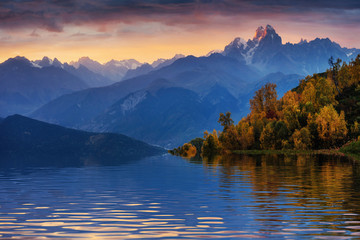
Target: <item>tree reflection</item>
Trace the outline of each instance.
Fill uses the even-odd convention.
[[[295,155],[267,154],[265,155],[220,155],[209,158],[193,158],[188,161],[198,164],[203,164],[204,167],[220,174],[220,187],[224,193],[224,198],[230,194],[235,194],[240,190],[239,182],[246,182],[250,183],[251,189],[250,193],[254,201],[254,211],[256,211],[267,220],[271,219],[274,221],[281,219],[281,213],[285,211],[288,213],[294,211],[294,216],[306,218],[306,214],[309,214],[321,211],[326,211],[326,214],[318,214],[317,218],[310,221],[333,222],[344,217],[343,212],[348,212],[360,214],[360,163],[344,156],[325,155],[317,154],[299,154]],[[299,215],[299,211],[305,212]]]

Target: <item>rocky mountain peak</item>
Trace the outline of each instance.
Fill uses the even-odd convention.
[[[266,28],[261,27],[263,26],[258,27],[255,33],[255,35],[253,39],[254,42],[259,42],[265,39],[269,39],[273,42],[274,38],[277,44],[278,43],[280,39],[280,43],[281,43],[281,39],[279,35],[277,34],[275,30],[271,25],[267,25]]]
[[[261,26],[259,27],[258,27],[253,38],[254,42],[256,40],[258,41],[265,36],[265,29]]]

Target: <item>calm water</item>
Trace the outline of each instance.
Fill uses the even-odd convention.
[[[360,238],[360,167],[358,163],[346,158],[323,156],[244,156],[220,158],[209,160],[191,160],[165,155],[140,160],[116,166],[98,166],[71,168],[4,169],[0,171],[0,238],[33,239],[96,239],[167,238],[171,239],[222,238],[231,239],[244,238],[304,239],[308,238],[323,239],[343,239]]]

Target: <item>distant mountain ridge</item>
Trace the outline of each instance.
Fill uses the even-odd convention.
[[[60,68],[49,66],[41,68],[35,66],[27,59],[23,57],[14,57],[16,58],[11,58],[1,64],[0,65],[0,116],[5,116],[17,113],[27,114],[44,104],[62,95],[76,91],[85,89],[89,87],[86,83],[76,76]]]
[[[52,67],[60,68],[78,77],[90,87],[99,87],[109,85],[114,83],[114,82],[107,78],[97,73],[96,73],[83,65],[80,64],[77,68],[67,63],[61,63],[57,58],[51,59],[45,56],[40,60],[36,60],[32,62],[33,66],[40,68],[53,66]]]
[[[185,56],[181,54],[176,54],[173,58],[169,59],[159,59],[155,61],[151,64],[147,63],[141,63],[135,59],[115,60],[114,59],[104,64],[98,62],[87,57],[83,57],[76,61],[70,62],[70,65],[74,66],[75,68],[79,68],[81,65],[84,66],[90,70],[107,78],[112,80],[113,82],[117,82],[134,77],[149,73],[149,72],[171,64],[176,60]]]
[[[45,57],[41,60],[31,61],[23,57],[18,56],[10,59],[0,64],[0,116],[7,116],[13,114],[29,114],[37,108],[46,103],[62,95],[87,88],[104,86],[112,84],[112,81],[102,76],[91,71],[83,66],[76,68],[66,63],[62,63],[55,58],[54,60]]]
[[[120,134],[87,132],[66,128],[59,126],[42,122],[18,115],[13,115],[3,119],[0,123],[0,166],[7,166],[76,166],[100,164],[119,164],[129,158],[133,159],[162,154],[166,151],[159,147],[152,146],[145,143]]]

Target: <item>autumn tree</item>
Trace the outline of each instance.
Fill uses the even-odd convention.
[[[273,121],[268,123],[261,134],[260,140],[262,149],[282,149],[283,147],[284,140],[288,139],[289,135],[289,133],[288,129],[283,121]]]
[[[286,92],[280,101],[281,103],[281,117],[285,123],[289,131],[294,132],[294,130],[300,128],[300,124],[299,120],[301,113],[300,107],[299,105],[300,101],[300,97],[298,93],[292,91],[288,91],[287,94]]]
[[[226,112],[226,114],[220,113],[220,114],[219,118],[218,123],[220,123],[222,127],[223,125],[223,132],[226,132],[229,127],[232,126],[233,126],[234,122],[231,117],[231,113],[230,112]]]
[[[311,149],[312,143],[311,134],[308,128],[303,128],[299,130],[297,128],[291,137],[294,144],[294,149],[301,150]]]
[[[182,151],[182,156],[185,157],[190,158],[195,156],[197,152],[196,147],[189,143],[185,143],[182,147],[183,153]]]
[[[230,125],[227,129],[227,130],[222,132],[219,137],[219,140],[221,144],[223,152],[230,153],[235,150],[241,149],[241,145],[239,135],[237,130],[235,126],[234,125]]]
[[[332,104],[333,105],[337,103],[335,98],[336,96],[335,88],[333,82],[329,79],[315,75],[315,77],[309,79],[305,86],[301,96],[301,102],[304,104],[306,112],[314,113],[319,111],[323,107],[327,105]]]
[[[344,139],[348,132],[344,115],[344,112],[341,112],[339,115],[331,104],[322,108],[317,116],[315,121],[317,125],[319,137],[322,141],[324,146],[327,147],[336,144],[340,140]]]
[[[201,151],[204,141],[204,139],[202,138],[196,138],[190,141],[191,146],[192,144],[196,149],[198,155],[199,153],[200,155]]]
[[[250,125],[253,129],[254,141],[252,148],[256,149],[260,149],[260,140],[261,134],[264,128],[268,122],[268,120],[257,114],[253,114],[251,113],[248,117]]]
[[[202,148],[202,155],[205,156],[210,157],[221,153],[221,147],[216,130],[214,130],[213,133],[209,133],[206,131],[205,130],[204,136],[204,140]]]
[[[250,125],[249,121],[243,120],[241,120],[238,124],[237,126],[237,130],[239,135],[240,149],[247,150],[245,149],[250,149],[254,144],[255,142],[254,127]]]
[[[277,116],[277,106],[278,104],[277,99],[276,84],[268,83],[267,84],[257,91],[255,92],[255,96],[250,101],[250,106],[252,114],[256,114],[266,118],[269,119],[275,119]]]
[[[265,127],[262,132],[259,140],[260,140],[261,145],[260,145],[262,149],[275,149],[275,135],[274,126],[273,122],[269,122]]]

